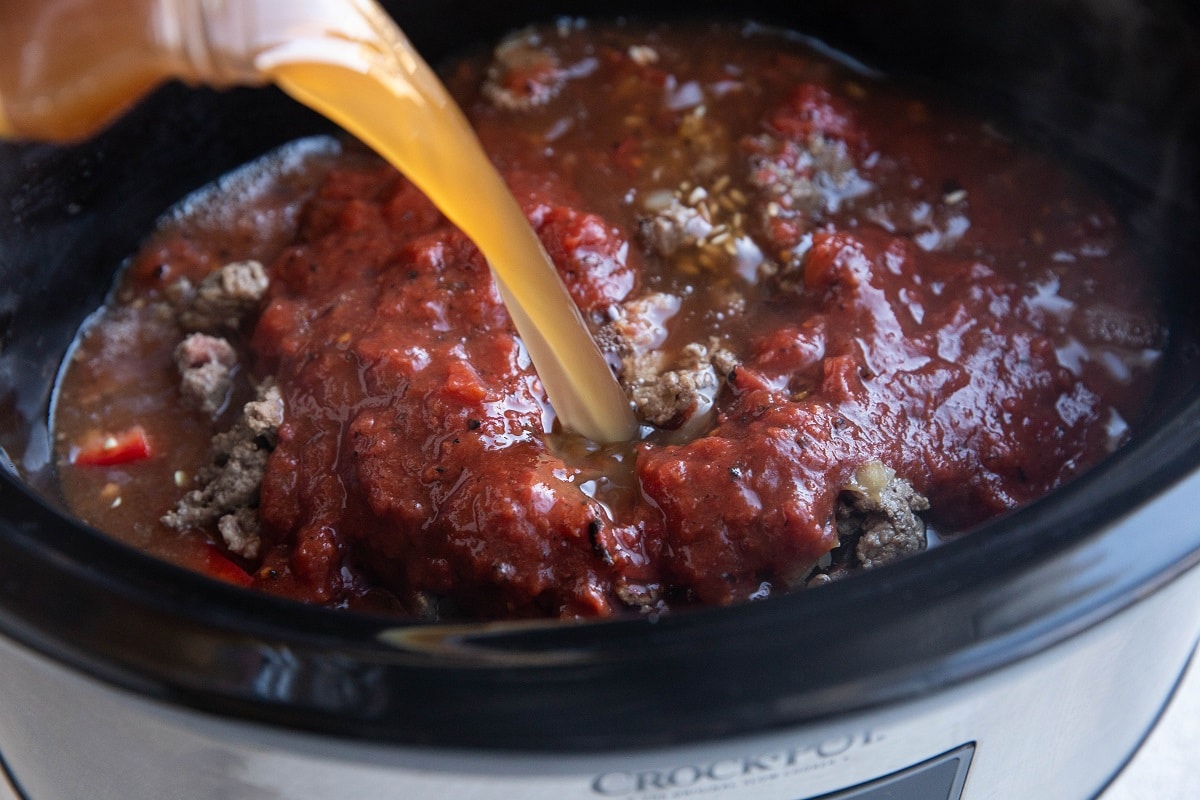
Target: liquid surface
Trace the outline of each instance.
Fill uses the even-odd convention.
[[[61,387],[56,432],[64,493],[82,518],[128,541],[223,578],[305,601],[385,609],[428,618],[606,615],[759,599],[909,555],[924,547],[927,524],[949,537],[1049,492],[1121,445],[1151,388],[1165,333],[1156,321],[1154,292],[1111,210],[1077,179],[982,121],[849,69],[787,37],[752,27],[648,29],[565,24],[512,35],[484,59],[462,61],[445,73],[449,85],[611,361],[650,435],[640,442],[603,447],[546,431],[546,399],[481,253],[407,180],[356,147],[291,150],[252,181],[233,180],[167,222],[134,258],[110,307],[85,331]],[[246,258],[261,261],[270,284],[247,315],[215,331],[237,354],[231,385],[214,409],[182,411],[177,350],[195,299],[179,288]],[[205,524],[162,523],[190,493],[211,490],[196,474],[259,458],[261,487]],[[243,405],[270,384],[278,388],[282,423],[246,439],[240,456],[221,432],[238,427]],[[116,452],[138,455],[125,464],[98,464]],[[123,434],[141,425],[149,452]]]

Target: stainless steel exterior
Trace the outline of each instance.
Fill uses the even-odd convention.
[[[962,797],[966,800],[1080,800],[1095,796],[1131,754],[1160,711],[1200,635],[1200,568],[1193,568],[1117,614],[1054,646],[974,680],[939,690],[932,674],[929,694],[909,702],[790,730],[687,747],[584,755],[559,755],[392,747],[270,728],[160,704],[83,676],[0,638],[0,749],[29,799],[156,800],[183,798],[326,800],[349,798],[575,800],[663,800],[701,796],[718,800],[800,800],[861,784],[970,742],[977,745]],[[1162,523],[1174,515],[1168,502],[1147,508],[1126,524]],[[1200,476],[1191,478],[1171,493],[1200,491]],[[530,708],[529,719],[556,711]]]

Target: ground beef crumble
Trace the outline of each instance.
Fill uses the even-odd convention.
[[[195,288],[184,278],[172,287],[172,295],[178,309],[179,321],[185,331],[217,332],[237,329],[247,314],[256,309],[266,292],[268,279],[262,264],[257,261],[250,260],[230,263],[209,274]]]
[[[877,461],[863,465],[855,473],[852,481],[845,486],[837,513],[838,533],[843,542],[856,542],[855,551],[858,563],[865,568],[876,567],[921,551],[926,547],[925,525],[915,512],[930,510],[929,500],[914,490],[910,482],[896,475],[893,469]]]
[[[211,415],[220,411],[228,401],[233,384],[233,373],[238,362],[237,353],[231,344],[225,339],[200,333],[193,333],[186,337],[174,350],[174,359],[181,376],[180,393],[186,405]]]
[[[177,508],[163,517],[163,523],[178,530],[209,527],[215,523],[230,550],[248,559],[255,558],[259,551],[259,534],[257,512],[260,488],[269,455],[275,444],[277,432],[283,420],[283,400],[273,380],[268,379],[257,387],[256,398],[245,405],[241,415],[233,427],[215,436],[209,462],[196,475],[201,488],[188,492],[180,501]]]
[[[543,46],[540,35],[530,28],[509,36],[495,48],[493,63],[489,66],[482,91],[485,97],[498,108],[510,111],[523,111],[546,104],[561,91],[567,76],[553,51]]]
[[[602,348],[614,353],[619,359],[618,377],[639,417],[645,421],[662,428],[688,430],[695,434],[697,425],[707,418],[721,384],[738,362],[737,356],[715,337],[686,345],[674,356],[660,348],[667,331],[666,323],[680,308],[680,298],[662,293],[653,293],[613,308],[614,319],[602,329],[597,338]]]
[[[658,426],[670,429],[679,427],[694,417],[707,415],[724,378],[737,364],[737,357],[713,338],[707,344],[693,343],[682,348],[678,358],[672,361],[661,350],[632,354],[623,359],[620,377],[640,418]]]
[[[260,522],[257,511],[260,490],[267,459],[274,446],[283,414],[282,398],[273,378],[268,377],[255,388],[255,398],[245,404],[232,427],[213,436],[209,462],[198,470],[196,478],[202,488],[189,491],[161,521],[176,530],[215,528],[230,551],[249,560],[258,557],[260,546]],[[180,329],[191,331],[174,349],[173,358],[180,375],[180,395],[186,405],[214,417],[229,403],[239,362],[237,351],[228,339],[213,334],[235,335],[249,315],[259,307],[270,283],[263,265],[256,260],[230,262],[208,274],[195,288],[185,277],[172,285],[169,293]]]

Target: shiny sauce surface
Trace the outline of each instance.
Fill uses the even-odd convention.
[[[309,602],[387,610],[426,618],[585,617],[762,599],[862,567],[843,508],[869,473],[900,477],[929,507],[913,505],[923,523],[948,536],[1042,496],[1119,447],[1151,389],[1165,333],[1155,316],[1155,289],[1109,205],[1053,161],[1003,134],[1001,123],[965,114],[829,59],[793,36],[754,27],[645,27],[564,23],[515,33],[487,54],[452,65],[444,75],[622,380],[644,425],[638,441],[601,447],[561,431],[479,251],[408,182],[354,144],[296,147],[251,181],[217,187],[163,223],[125,270],[113,301],[83,333],[61,387],[55,424],[63,492],[81,518],[137,546],[236,582]],[[170,529],[160,519],[191,489],[211,441],[268,375],[278,384],[285,410],[254,507],[261,524],[261,547],[250,558],[230,551],[214,528]],[[180,277],[195,283],[227,261],[261,260],[271,281],[259,307],[229,336],[240,355],[231,396],[214,414],[180,408],[172,351],[181,334],[169,300]],[[144,457],[113,465],[78,463],[86,439],[136,427],[150,444]]]

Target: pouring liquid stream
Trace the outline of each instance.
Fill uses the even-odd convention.
[[[259,79],[269,79],[295,99],[321,113],[380,154],[417,186],[482,251],[562,427],[602,444],[635,439],[638,425],[624,394],[534,231],[486,154],[462,112],[433,72],[383,10],[365,0],[300,2],[280,8],[261,0],[238,7],[234,4],[221,8],[231,19],[228,30],[196,15],[206,11],[197,4],[178,3],[177,36],[185,39],[200,27],[210,39],[204,45],[220,52],[222,32],[245,50],[254,49],[252,63]],[[199,70],[201,80],[218,75],[220,64],[204,62]],[[79,133],[78,109],[71,110],[71,134]],[[9,134],[0,104],[0,135]],[[135,89],[140,93],[149,81],[142,79]],[[104,111],[115,105],[106,97]]]
[[[282,49],[259,62],[262,70],[286,92],[354,134],[403,172],[446,216],[473,240],[488,260],[501,293],[562,425],[601,443],[629,440],[636,434],[636,423],[624,394],[525,216],[483,151],[467,121],[435,75],[388,19],[377,19],[378,42],[371,42],[313,41]]]

